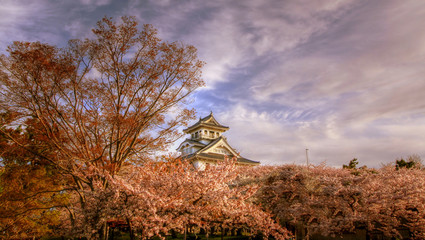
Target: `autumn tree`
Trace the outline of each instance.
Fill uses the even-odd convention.
[[[100,188],[107,189],[109,180],[105,176],[115,176],[126,162],[139,165],[154,158],[161,151],[166,150],[169,145],[180,136],[176,129],[194,117],[194,111],[185,108],[187,97],[204,83],[201,79],[201,69],[204,63],[197,59],[196,48],[177,42],[168,43],[160,40],[155,29],[149,25],[144,25],[140,31],[134,17],[123,17],[119,23],[110,18],[101,19],[93,30],[94,39],[71,40],[65,49],[38,42],[15,42],[7,48],[8,55],[2,55],[0,59],[0,80],[1,84],[0,109],[1,114],[8,114],[14,118],[0,128],[3,137],[22,151],[49,164],[66,179],[69,188],[79,196],[78,203],[82,209],[86,209],[86,193]],[[31,139],[25,139],[10,133],[7,129],[19,128],[25,131],[31,129],[32,134],[40,140],[36,149],[43,148],[50,150],[46,152],[35,150],[31,145]],[[104,225],[99,230],[100,237],[104,236]]]
[[[26,238],[47,236],[55,231],[60,226],[60,217],[61,213],[58,209],[68,207],[68,195],[64,186],[66,180],[60,177],[54,166],[47,164],[44,160],[34,156],[29,151],[23,151],[13,142],[8,141],[3,134],[0,134],[0,154],[1,158],[0,187],[0,232],[3,238]],[[47,149],[39,148],[38,139],[34,137],[29,127],[24,131],[20,128],[15,129],[3,129],[3,131],[7,131],[9,135],[13,136],[29,143],[28,147],[34,151],[47,153]],[[12,117],[6,114],[0,114],[1,123],[7,122]]]

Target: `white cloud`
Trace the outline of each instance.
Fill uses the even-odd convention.
[[[13,1],[8,1],[10,2],[5,2],[0,5],[0,20],[2,23],[2,27],[13,24],[18,20],[21,18],[25,17],[28,13],[30,9],[25,6]]]
[[[251,87],[254,99],[263,103],[272,102],[304,109],[331,109],[339,111],[339,120],[370,118],[369,121],[384,116],[406,114],[423,110],[425,104],[420,98],[425,89],[425,82],[421,80],[425,74],[425,70],[422,66],[425,61],[424,43],[425,39],[425,31],[421,30],[422,21],[415,21],[425,14],[423,10],[417,10],[407,13],[408,9],[404,14],[399,13],[394,19],[389,16],[385,17],[386,13],[397,7],[392,5],[386,6],[379,5],[385,10],[383,14],[375,13],[376,9],[368,10],[361,9],[351,14],[359,16],[345,20],[338,26],[314,40],[304,46],[307,50],[294,52],[290,55],[277,59],[276,64],[270,65],[261,72],[253,81]],[[375,14],[371,22],[369,14]]]
[[[33,24],[29,20],[35,13],[43,9],[38,5],[33,3],[23,4],[17,1],[8,1],[0,3],[0,32],[2,33],[0,37],[0,42],[2,50],[9,44],[13,41],[18,39],[27,37],[25,32],[21,31],[21,26],[29,26]]]
[[[65,25],[64,29],[74,38],[78,38],[81,37],[81,33],[87,31],[87,26],[82,23],[82,22],[78,20],[75,20]]]
[[[309,27],[304,38],[296,32],[297,27],[292,25],[294,45],[289,40],[276,47],[253,52],[283,52],[272,56],[274,62],[256,70],[256,74],[251,82],[247,82],[249,91],[243,94],[224,97],[237,106],[226,105],[219,116],[223,123],[230,126],[229,139],[246,157],[268,164],[291,163],[305,163],[305,148],[309,148],[311,161],[316,164],[324,161],[333,166],[341,166],[356,156],[362,164],[378,168],[381,163],[393,162],[397,158],[412,154],[425,155],[424,145],[421,140],[425,130],[423,125],[425,104],[423,100],[425,70],[424,31],[421,27],[425,12],[418,6],[406,4],[378,3],[369,6],[365,1],[364,5],[357,5],[339,22],[328,25],[324,23]],[[250,51],[248,46],[240,45],[236,52],[241,56]],[[256,56],[243,58],[244,65],[250,65],[250,61],[259,61]],[[274,39],[282,39],[280,33],[275,29]],[[301,16],[309,16],[304,9],[299,11]],[[293,7],[294,16],[297,16],[297,8]],[[235,31],[237,36],[242,36],[243,32]],[[240,91],[247,91],[244,86]]]
[[[111,3],[112,0],[80,0],[80,1],[83,5],[96,7],[101,6],[107,5]]]
[[[329,23],[346,10],[342,6],[334,5],[334,1],[325,1],[330,4],[324,4],[322,9],[319,5],[298,2],[294,3],[278,1],[267,2],[261,1],[245,1],[234,4],[228,4],[224,7],[223,2],[219,2],[213,19],[197,27],[188,38],[195,38],[203,56],[208,64],[205,73],[207,83],[213,86],[216,81],[226,81],[230,72],[237,68],[246,67],[255,67],[254,61],[258,61],[261,58],[268,58],[270,54],[277,54],[293,48],[306,41],[311,35],[324,30]],[[331,13],[325,16],[321,16],[324,11]],[[344,5],[349,5],[348,0]]]
[[[36,41],[45,42],[58,45],[65,43],[67,39],[64,40],[61,32],[65,23],[61,23],[71,12],[68,6],[63,3],[53,3],[47,0],[30,1],[22,0],[15,1],[8,1],[0,5],[0,30],[2,33],[0,36],[0,40],[1,50],[5,49],[7,45],[11,44],[14,41]]]
[[[275,0],[266,2],[257,0],[232,2],[226,1],[214,1],[204,2],[188,1],[172,4],[168,1],[163,1],[142,5],[137,2],[131,2],[127,12],[131,15],[137,15],[140,19],[149,20],[145,17],[152,12],[156,13],[154,17],[150,19],[154,25],[158,27],[162,38],[176,40],[176,38],[195,45],[199,49],[200,57],[208,63],[204,70],[204,74],[208,87],[213,88],[217,82],[224,82],[229,81],[229,76],[235,69],[245,67],[253,67],[254,62],[261,58],[268,58],[270,54],[275,54],[291,49],[308,40],[312,35],[325,30],[328,25],[346,11],[351,4],[351,1],[341,1],[329,0],[318,3],[309,1],[296,2]],[[141,6],[146,8],[140,11]]]
[[[282,164],[287,163],[306,164],[305,148],[309,148],[309,159],[311,164],[319,164],[323,162],[331,166],[341,167],[353,158],[358,158],[361,165],[366,165],[370,167],[378,167],[384,163],[394,162],[396,158],[403,157],[412,154],[424,155],[425,144],[417,132],[425,132],[425,128],[422,122],[423,118],[407,119],[399,118],[396,122],[390,121],[386,123],[376,122],[353,125],[343,125],[335,122],[335,115],[330,115],[319,120],[300,122],[288,122],[274,114],[269,114],[265,112],[259,113],[254,109],[239,104],[216,115],[219,122],[229,126],[230,130],[226,134],[231,145],[241,152],[241,156],[260,161],[264,164]]]

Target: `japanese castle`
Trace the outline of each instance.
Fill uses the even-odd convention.
[[[193,125],[183,130],[183,133],[190,134],[190,138],[184,140],[177,149],[181,154],[182,158],[190,161],[197,169],[204,169],[207,164],[215,164],[219,161],[223,161],[226,155],[229,158],[236,158],[236,164],[239,165],[252,166],[259,165],[260,162],[247,159],[243,157],[234,149],[228,144],[226,137],[221,135],[230,128],[219,124],[211,112],[208,116],[201,118]]]

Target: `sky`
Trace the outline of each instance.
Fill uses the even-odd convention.
[[[225,134],[229,142],[243,157],[258,161],[265,165],[306,164],[306,151],[310,163],[339,167],[357,157],[361,166],[378,167],[415,154],[425,159],[425,1],[411,0],[345,0],[215,0],[211,1],[187,0],[0,0],[0,52],[5,53],[6,47],[14,41],[38,41],[64,47],[69,39],[91,37],[91,30],[102,17],[107,16],[117,19],[124,15],[136,17],[140,24],[150,23],[158,30],[160,38],[166,41],[179,41],[193,45],[198,49],[199,58],[207,63],[202,72],[207,86],[194,93],[190,106],[196,109],[198,117],[206,117],[212,110],[217,121],[231,128]]]

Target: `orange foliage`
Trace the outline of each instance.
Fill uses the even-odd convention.
[[[201,78],[201,68],[205,64],[197,59],[197,50],[192,46],[174,42],[163,42],[158,38],[156,29],[149,25],[144,25],[140,31],[134,17],[123,17],[120,24],[109,18],[103,18],[93,31],[95,38],[70,41],[65,49],[38,42],[14,42],[8,49],[8,55],[0,56],[0,80],[2,91],[0,98],[0,113],[8,117],[1,120],[0,133],[6,145],[13,146],[13,151],[20,152],[28,158],[37,158],[56,172],[54,178],[60,178],[76,195],[78,208],[86,205],[85,191],[94,191],[98,188],[107,188],[108,182],[106,175],[115,176],[125,163],[142,164],[147,161],[152,161],[155,155],[167,149],[170,144],[179,137],[178,128],[194,118],[194,110],[185,109],[185,101],[192,92],[205,84]],[[75,222],[73,208],[69,207],[71,223]],[[12,129],[21,129],[23,135],[11,133]],[[5,156],[1,156],[2,163]]]

